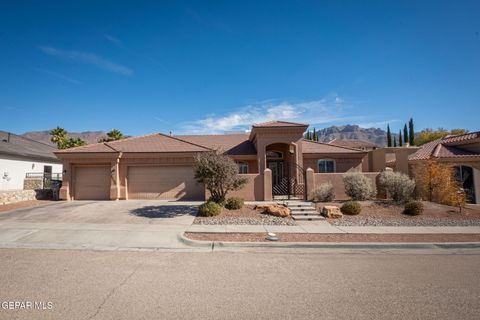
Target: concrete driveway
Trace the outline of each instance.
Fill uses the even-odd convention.
[[[84,201],[62,202],[36,207],[21,209],[0,213],[0,247],[7,248],[17,247],[28,248],[41,248],[130,249],[134,248],[179,249],[191,249],[178,241],[178,235],[184,232],[192,223],[197,211],[198,202],[175,202],[131,200],[127,201]]]

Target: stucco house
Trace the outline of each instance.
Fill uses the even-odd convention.
[[[43,187],[37,183],[41,184],[44,176],[50,176],[62,173],[62,162],[53,154],[57,149],[49,145],[32,140],[4,131],[0,131],[0,190],[13,190],[32,189],[36,186],[25,185],[26,179],[28,174],[35,181],[37,187]]]
[[[363,150],[304,140],[303,135],[307,128],[307,124],[278,121],[272,121],[253,125],[250,133],[242,134],[212,135],[194,135],[174,136],[158,133],[56,151],[57,157],[62,160],[64,167],[64,175],[61,198],[71,200],[102,199],[106,200],[131,199],[204,200],[207,195],[204,186],[195,182],[193,167],[194,154],[215,150],[225,153],[238,163],[239,173],[248,178],[248,184],[241,190],[231,193],[247,200],[271,200],[276,197],[289,197],[306,198],[309,190],[326,179],[341,181],[341,174],[348,171],[369,171],[367,152]],[[374,181],[378,173],[372,172],[369,177]],[[338,190],[337,198],[341,196],[343,185]]]
[[[410,168],[410,172],[415,173],[415,168],[430,159],[434,159],[438,161],[455,167],[458,179],[463,182],[463,187],[467,194],[467,201],[471,203],[480,203],[480,131],[465,134],[445,137],[423,145],[421,149],[408,156],[408,160]]]

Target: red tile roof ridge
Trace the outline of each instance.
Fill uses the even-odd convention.
[[[353,151],[366,153],[367,152],[356,148],[352,148],[341,146],[339,146],[323,142],[309,140],[304,138],[302,138],[302,141],[324,145],[326,145],[332,147],[332,146],[335,147],[344,149]]]

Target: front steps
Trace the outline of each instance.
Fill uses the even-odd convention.
[[[325,219],[315,208],[311,202],[301,201],[297,201],[286,201],[278,203],[287,207],[291,210],[292,219],[299,221],[306,221],[323,220]]]

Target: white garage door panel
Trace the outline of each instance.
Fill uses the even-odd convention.
[[[128,199],[149,199],[172,200],[204,200],[204,190],[203,185],[197,184],[194,178],[193,168],[188,166],[132,166],[128,168]]]
[[[96,167],[79,167],[75,168],[75,175],[74,196],[75,200],[106,200],[110,198],[110,168],[107,166],[100,166]]]

